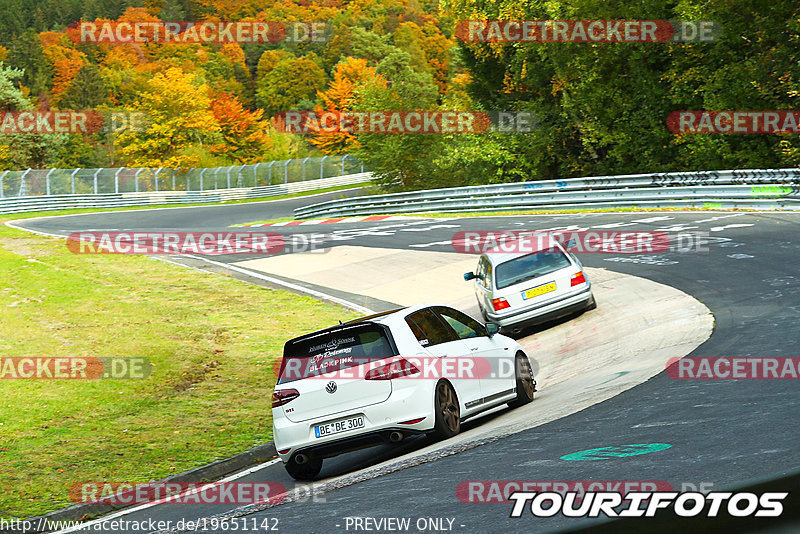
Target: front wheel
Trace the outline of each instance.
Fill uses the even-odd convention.
[[[536,390],[536,384],[528,358],[523,353],[517,353],[515,360],[515,365],[516,387],[517,395],[516,399],[507,404],[512,408],[519,407],[529,403],[534,399],[534,394]]]
[[[318,475],[321,470],[323,461],[321,458],[310,458],[304,463],[297,463],[295,455],[289,462],[284,464],[285,469],[290,476],[296,480],[309,481],[314,479]]]
[[[451,384],[445,381],[440,381],[436,387],[434,402],[435,418],[435,423],[432,435],[435,439],[446,439],[454,436],[460,432],[460,408],[456,394]]]

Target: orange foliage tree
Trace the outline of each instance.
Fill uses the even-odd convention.
[[[210,150],[219,155],[226,156],[242,164],[254,163],[262,158],[271,149],[271,142],[265,130],[266,126],[262,120],[263,110],[247,111],[236,97],[229,93],[220,93],[212,99],[210,107],[214,118],[219,126],[223,142],[212,146]]]
[[[351,109],[356,90],[359,85],[364,83],[377,84],[386,86],[386,80],[375,72],[374,68],[367,66],[367,60],[348,57],[337,65],[333,72],[333,77],[327,90],[318,92],[318,97],[323,106],[316,106],[316,115],[326,112],[342,113]],[[311,130],[316,132],[310,140],[312,144],[327,154],[341,153],[358,146],[356,138],[352,133],[338,128],[327,130],[318,127],[312,123],[307,124]]]

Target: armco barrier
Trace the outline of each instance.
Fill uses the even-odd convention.
[[[796,209],[800,204],[800,169],[756,170],[741,170],[659,173],[581,178],[451,188],[369,196],[318,203],[294,210],[297,219],[327,216],[335,217],[379,214],[463,211],[626,208],[630,207],[661,208],[782,209]]]
[[[4,198],[0,198],[0,214],[85,208],[110,208],[155,205],[164,204],[212,203],[302,192],[317,189],[362,183],[369,181],[372,174],[367,172],[298,182],[257,187],[224,189],[200,191],[169,191],[134,193],[88,194],[82,195],[41,195]]]

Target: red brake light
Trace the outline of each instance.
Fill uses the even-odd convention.
[[[422,418],[418,418],[407,421],[400,422],[399,424],[408,425],[410,425],[418,423],[424,420],[426,418],[424,417],[420,417]]]
[[[419,373],[419,369],[410,362],[401,358],[388,364],[369,370],[365,375],[365,380],[389,380]]]
[[[571,286],[574,286],[585,283],[586,281],[583,271],[579,271],[572,276],[571,281]]]
[[[503,298],[494,298],[496,299],[492,299],[492,304],[494,308],[495,311],[497,311],[511,307],[510,306],[510,304]]]
[[[299,397],[299,392],[294,389],[286,389],[284,390],[274,390],[272,397],[272,406],[273,408],[281,406]]]

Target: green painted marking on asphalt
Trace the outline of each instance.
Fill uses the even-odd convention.
[[[648,444],[633,444],[618,446],[604,447],[575,452],[561,457],[562,460],[573,461],[606,460],[608,459],[633,456],[665,450],[671,448],[671,444],[661,443],[650,443]]]

